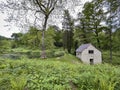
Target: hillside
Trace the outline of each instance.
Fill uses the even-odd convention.
[[[10,38],[7,38],[3,36],[0,36],[0,40],[10,40]]]
[[[67,55],[58,58],[40,59],[29,59],[23,58],[20,60],[8,60],[0,59],[0,90],[89,90],[120,90],[120,68],[110,65],[106,64],[96,65],[87,65],[80,63],[78,59],[75,57],[71,55],[69,55],[65,54]]]

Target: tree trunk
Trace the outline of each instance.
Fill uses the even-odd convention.
[[[73,29],[71,28],[69,32],[68,30],[68,37],[69,35],[68,40],[68,53],[71,53],[71,51],[73,44]]]
[[[110,30],[109,34],[110,32],[110,62],[112,62],[112,30]],[[112,29],[112,28],[111,27],[111,29]]]
[[[71,53],[71,37],[70,39],[71,35],[70,31],[68,31],[67,44],[67,49],[68,53]]]
[[[110,6],[110,28],[109,32],[110,38],[110,62],[112,62],[112,13],[111,9],[112,11],[111,7],[111,3]]]
[[[85,26],[84,22],[81,24],[83,25],[82,29],[83,35],[83,41],[81,41],[85,44],[89,42],[87,38],[87,34],[85,30],[86,29]]]
[[[48,18],[48,14],[47,16],[46,14],[45,19],[42,32],[42,47],[41,58],[46,58],[45,45],[45,41],[44,43],[45,39],[45,33],[47,22]]]
[[[101,49],[100,41],[99,36],[98,27],[99,26],[95,25],[95,31],[97,44],[98,48]],[[96,21],[96,23],[97,23],[97,22]]]
[[[98,31],[96,27],[96,33],[95,31],[97,43],[98,44],[98,48],[101,49],[100,41]]]

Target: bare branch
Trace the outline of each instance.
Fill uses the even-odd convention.
[[[42,7],[38,0],[36,0],[36,2],[42,12],[45,13],[44,7],[43,9]]]
[[[51,0],[48,0],[47,7],[48,9],[49,7],[49,5]]]

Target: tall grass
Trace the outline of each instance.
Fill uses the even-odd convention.
[[[80,63],[76,60],[75,62],[74,60],[75,58],[71,56],[68,55],[68,56],[63,57],[62,56],[60,60],[58,59],[48,59],[44,60],[34,59],[28,60],[30,59],[16,60],[0,60],[0,90],[120,90],[120,69],[119,67],[106,64],[96,65],[85,65]],[[70,63],[69,64],[66,60],[66,57],[70,56],[68,57],[71,57]],[[65,63],[64,61],[65,58]]]

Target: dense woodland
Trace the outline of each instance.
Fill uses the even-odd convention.
[[[17,0],[5,0],[8,2],[0,4],[0,11],[4,12],[5,9],[9,13],[6,21],[10,22],[13,21],[19,25],[23,24],[27,23],[21,22],[21,19],[29,13],[25,12],[23,16],[20,10],[26,11],[30,10],[32,11],[36,11],[34,15],[41,12],[43,17],[36,16],[35,23],[33,23],[37,25],[29,25],[28,26],[29,22],[22,28],[26,32],[12,33],[11,38],[7,38],[0,35],[0,90],[120,90],[120,66],[119,68],[120,62],[120,0],[94,0],[90,2],[86,2],[83,7],[81,12],[80,10],[75,18],[71,13],[72,11],[68,9],[62,7],[66,3],[64,2],[70,0],[62,0],[58,3],[56,2],[60,0],[21,0],[17,2]],[[85,44],[87,43],[91,43],[102,52],[102,56],[103,64],[99,65],[87,65],[82,63],[79,59],[75,57],[75,51],[81,44]],[[54,15],[54,11],[58,6],[60,10],[63,10],[62,28],[57,25],[47,24],[52,15]],[[40,22],[36,20],[41,20],[41,18],[45,18],[44,19],[41,29],[39,26]],[[13,13],[16,11],[20,11],[14,17]],[[7,10],[12,10],[15,11],[11,13]],[[73,3],[79,2],[79,0],[73,1]],[[57,13],[60,14],[62,13]]]

